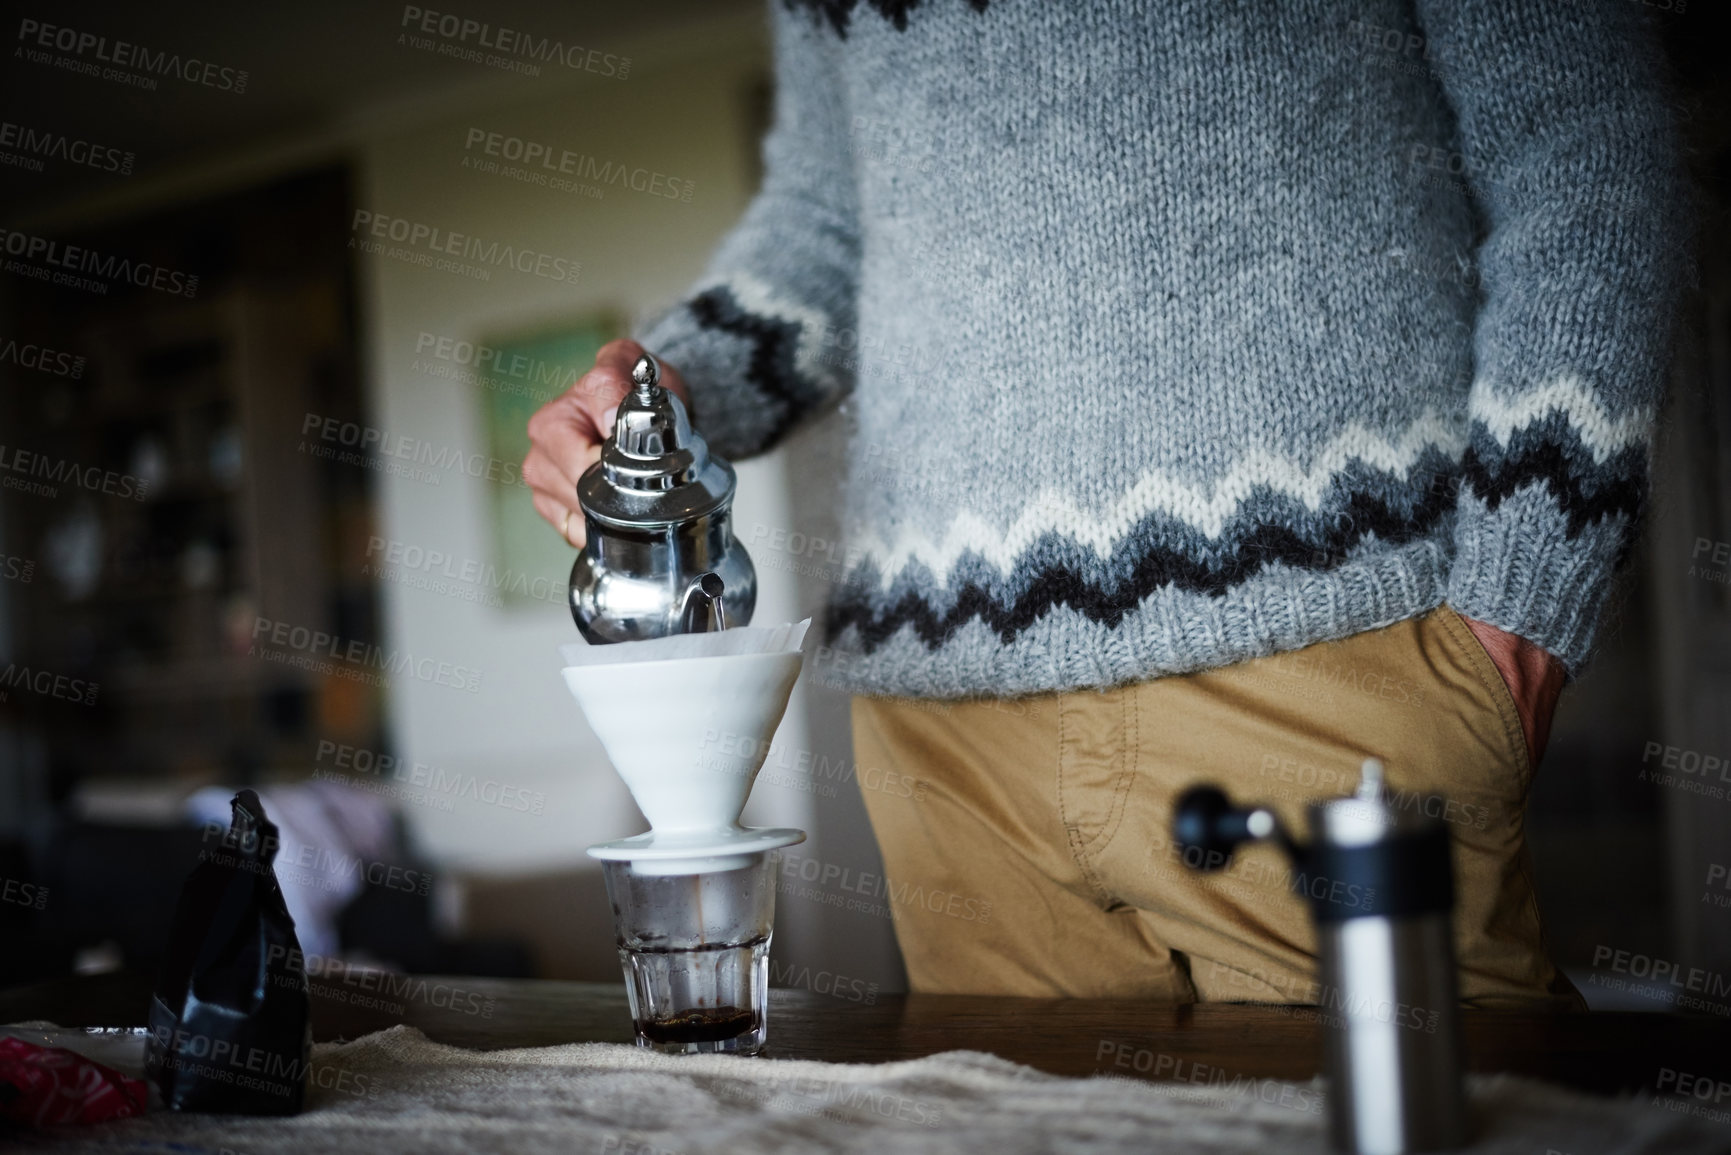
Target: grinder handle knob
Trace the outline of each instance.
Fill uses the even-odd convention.
[[[1223,791],[1212,785],[1200,785],[1191,788],[1179,797],[1174,810],[1173,835],[1183,863],[1191,868],[1206,873],[1224,869],[1240,844],[1274,836],[1286,845],[1286,837],[1273,813],[1265,808],[1236,808]]]

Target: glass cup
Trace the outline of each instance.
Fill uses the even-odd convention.
[[[758,1053],[766,1038],[768,958],[773,922],[777,852],[769,851],[731,857],[703,873],[662,873],[680,867],[679,862],[605,861],[605,883],[615,917],[616,937],[638,1045],[666,1053]]]

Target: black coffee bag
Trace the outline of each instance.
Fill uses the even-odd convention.
[[[296,933],[272,866],[279,842],[277,828],[268,821],[256,792],[242,789],[232,800],[233,824],[217,845],[206,847],[183,888],[174,916],[169,944],[150,1009],[147,1072],[172,1110],[269,1115],[297,1113],[303,1106],[311,1051],[310,995]]]

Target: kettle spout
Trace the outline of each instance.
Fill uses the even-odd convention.
[[[702,633],[715,632],[725,629],[727,624],[722,596],[725,588],[721,577],[712,571],[698,576],[686,587],[679,610],[677,633]]]

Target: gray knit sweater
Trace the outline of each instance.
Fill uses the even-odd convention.
[[[778,99],[763,189],[688,298],[641,337],[689,379],[697,422],[724,455],[762,452],[811,412],[850,394],[855,431],[846,484],[846,574],[829,601],[824,679],[860,691],[939,697],[1101,686],[1219,665],[1384,626],[1443,604],[1535,641],[1578,669],[1639,511],[1682,268],[1681,172],[1649,40],[1630,3],[1604,0],[807,0],[775,6]]]

